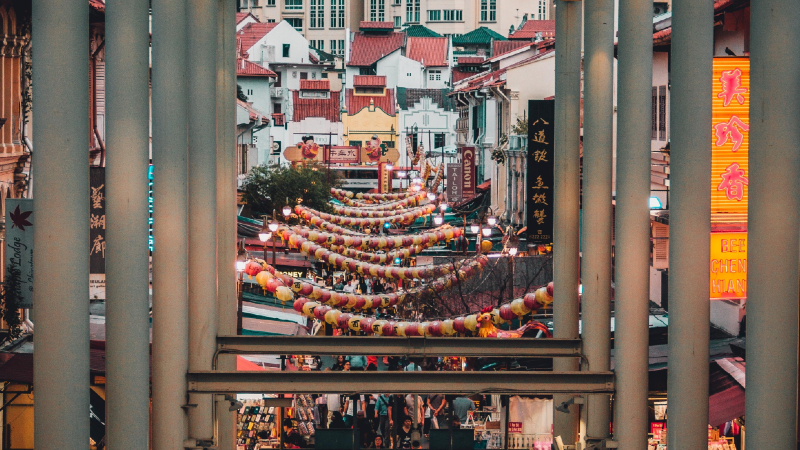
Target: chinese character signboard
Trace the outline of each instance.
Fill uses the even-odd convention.
[[[475,156],[475,147],[464,147],[461,149],[462,155],[462,174],[461,178],[462,182],[462,191],[461,193],[464,198],[472,198],[475,194],[476,183]]]
[[[390,169],[389,171],[386,167],[388,163],[384,162],[380,162],[378,166],[379,179],[378,192],[381,193],[390,193],[392,174]]]
[[[749,125],[750,74],[748,58],[715,58],[713,64],[712,140],[711,144],[712,154],[711,193],[712,223],[720,223],[731,224],[735,223],[746,224],[747,220],[748,185],[749,170],[748,161],[750,123]]]
[[[554,141],[554,100],[529,100],[527,172],[527,189],[526,193],[528,242],[539,244],[548,244],[553,242],[554,161],[553,157]]]
[[[739,299],[746,298],[747,288],[747,232],[721,232],[711,234],[710,275],[710,299]]]
[[[462,198],[462,187],[463,187],[461,178],[462,170],[462,165],[457,163],[447,164],[446,175],[447,179],[446,196],[448,202],[459,202]]]
[[[354,146],[325,146],[326,156],[326,162],[336,164],[346,164],[351,163],[356,164],[360,163],[360,147]]]
[[[12,271],[18,272],[21,296],[17,308],[33,308],[33,227],[35,220],[33,213],[33,199],[17,199],[7,198],[5,202],[6,244],[5,259],[6,280]]]
[[[104,168],[98,167],[90,167],[90,240],[89,244],[90,260],[90,298],[105,299],[105,250],[106,246],[105,237],[106,221],[105,210],[105,181]]]
[[[511,433],[522,433],[522,422],[509,422],[508,425],[508,432]]]

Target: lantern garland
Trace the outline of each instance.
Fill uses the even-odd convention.
[[[339,199],[345,198],[350,199],[354,198],[360,200],[378,202],[392,201],[404,199],[416,195],[413,193],[404,192],[392,193],[354,193],[354,192],[336,188],[331,188],[330,192],[335,197]]]
[[[382,265],[359,261],[329,250],[287,229],[283,229],[282,236],[289,246],[300,250],[305,254],[313,256],[334,266],[350,272],[356,272],[360,274],[367,274],[381,278],[400,279],[426,279],[443,276],[457,269],[456,265],[449,263],[429,266],[415,267],[386,267]],[[431,235],[431,238],[439,239],[440,237],[453,236],[453,229],[446,230],[437,232],[435,237]],[[470,260],[459,261],[459,266],[468,268]],[[402,241],[402,238],[398,237],[394,239]]]
[[[305,220],[310,221],[312,217],[317,217],[325,221],[340,225],[364,227],[365,226],[380,226],[387,222],[409,225],[414,222],[417,218],[431,213],[437,208],[432,204],[428,204],[418,208],[407,210],[401,214],[397,214],[381,218],[357,218],[347,217],[325,213],[299,205],[295,206],[295,210],[296,214]]]
[[[479,312],[453,318],[439,319],[428,321],[406,321],[384,320],[343,311],[323,302],[300,296],[293,304],[294,309],[308,317],[323,321],[341,329],[357,331],[362,331],[367,335],[392,336],[449,336],[460,334],[476,333],[479,327],[478,320]],[[553,288],[551,283],[527,294],[522,298],[513,300],[489,311],[493,325],[500,325],[537,310],[549,307],[553,301]]]
[[[248,276],[255,277],[255,281],[266,291],[273,293],[280,301],[284,302],[294,299],[295,294],[313,299],[332,307],[342,307],[354,310],[362,310],[393,306],[404,302],[408,295],[439,292],[451,287],[454,282],[459,279],[466,279],[482,271],[488,263],[488,257],[480,255],[459,268],[456,273],[447,273],[428,284],[405,291],[401,290],[393,293],[376,295],[364,294],[353,294],[341,293],[306,282],[294,278],[277,270],[262,260],[254,259],[246,263],[244,271]],[[377,275],[392,279],[399,279],[399,267],[383,268],[383,272]]]
[[[463,235],[463,228],[454,228],[446,225],[436,229],[412,235],[371,237],[365,236],[345,236],[304,228],[291,229],[286,227],[279,228],[278,236],[286,236],[287,240],[291,234],[295,233],[311,241],[321,245],[341,245],[352,248],[390,249],[405,248],[415,245],[421,245],[426,242],[433,244],[458,237]]]
[[[410,206],[415,206],[422,203],[422,200],[426,198],[426,192],[415,192],[414,195],[403,199],[389,202],[373,203],[366,203],[344,197],[339,199],[343,203],[351,207],[367,209],[375,211],[382,210],[388,210],[401,209]],[[344,208],[341,206],[333,205],[334,209],[339,208]]]
[[[436,169],[437,174],[430,186],[430,191],[435,193],[437,190],[439,185],[442,181],[444,176],[444,163],[441,163],[437,170]]]
[[[354,208],[350,207],[343,207],[334,205],[333,208],[335,212],[339,215],[360,218],[381,218],[390,217],[398,214],[398,209],[388,210],[378,210],[362,208],[358,207]],[[424,206],[427,204],[427,198],[425,203],[419,205]],[[416,205],[408,205],[412,207]],[[409,212],[414,210],[410,209]]]

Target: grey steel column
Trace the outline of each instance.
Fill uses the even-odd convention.
[[[800,105],[795,100],[800,94],[800,49],[788,44],[800,38],[800,30],[797,26],[800,14],[791,0],[765,0],[751,4],[751,82],[748,233],[749,237],[748,305],[748,389],[746,401],[747,427],[746,444],[750,447],[794,448],[796,444],[797,412],[798,292],[798,229],[800,225],[798,214],[800,188],[797,171],[800,166],[800,127],[796,119],[800,116]]]
[[[579,305],[578,292],[580,281],[579,276],[580,158],[579,154],[580,118],[582,5],[580,1],[556,0],[556,32],[559,37],[556,41],[555,134],[554,239],[554,281],[555,289],[554,328],[555,338],[578,338]],[[563,437],[565,443],[574,444],[578,436],[579,406],[570,406],[570,414],[554,411],[554,433]],[[574,371],[579,369],[578,359],[561,358],[554,360],[554,371]],[[554,397],[556,404],[568,400],[570,395],[559,395]]]
[[[89,207],[88,132],[89,91],[88,4],[85,0],[40,0],[33,2],[32,17],[33,39],[33,83],[36,87],[33,109],[34,139],[37,150],[33,160],[37,175],[34,205],[34,257],[40,270],[34,280],[34,303],[36,323],[36,343],[33,372],[36,383],[34,418],[34,445],[36,449],[49,450],[87,447],[89,440]]]
[[[708,439],[708,383],[698,381],[709,379],[709,326],[710,320],[709,287],[711,156],[709,140],[712,122],[713,3],[690,0],[676,0],[673,4],[673,21],[671,87],[670,232],[669,248],[670,256],[669,296],[670,330],[668,368],[668,442],[677,449],[706,448]]]
[[[153,437],[154,450],[181,450],[187,435],[187,417],[182,405],[186,405],[186,373],[188,369],[188,251],[187,240],[188,226],[187,203],[188,101],[186,80],[187,74],[187,4],[185,0],[152,0],[152,115],[154,182],[154,197],[153,306],[153,367],[152,371]]]
[[[584,141],[583,164],[584,187],[583,194],[583,220],[586,225],[581,229],[582,237],[582,338],[589,371],[608,371],[610,366],[610,323],[612,208],[613,138],[613,103],[614,13],[614,0],[595,0],[585,3],[584,68]],[[609,395],[589,395],[587,401],[587,437],[601,439],[608,437],[611,410]]]
[[[237,253],[236,240],[237,236],[236,209],[236,138],[235,134],[236,88],[236,5],[235,0],[218,0],[217,73],[217,210],[217,246],[218,284],[217,313],[219,319],[217,331],[219,335],[235,335],[237,331],[237,281],[235,267]],[[230,403],[219,396],[216,404],[219,441],[218,445],[221,450],[235,450],[237,413],[228,411]],[[220,357],[219,370],[236,370],[236,355],[225,355]]]
[[[615,438],[622,449],[638,449],[647,447],[648,417],[647,411],[648,371],[649,261],[650,245],[650,217],[649,212],[652,61],[652,0],[621,0],[619,7],[618,82],[618,119],[616,209],[615,362],[616,381]]]
[[[217,177],[216,120],[216,62],[218,0],[193,0],[188,3],[187,17],[189,26],[188,39],[189,69],[187,78],[189,89],[189,200],[188,204],[189,218],[189,370],[211,370],[213,356],[216,346],[217,316],[217,268],[216,223],[217,219],[216,196]],[[213,427],[212,400],[210,395],[190,395],[190,404],[198,406],[189,408],[189,436],[193,439],[210,439],[214,437]]]
[[[148,226],[149,102],[149,5],[147,0],[108,0],[106,15],[106,68],[107,134],[106,183],[107,187],[106,222],[107,257],[106,262],[106,370],[107,378],[106,401],[107,443],[110,450],[136,450],[147,448],[149,440],[150,394],[149,254],[148,243]]]

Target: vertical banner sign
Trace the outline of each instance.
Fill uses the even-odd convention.
[[[380,162],[378,166],[379,177],[378,192],[381,193],[389,193],[391,185],[391,171],[387,169],[387,162]]]
[[[90,240],[89,244],[90,262],[90,299],[105,299],[105,250],[106,246],[105,235],[105,200],[105,180],[104,167],[90,167]]]
[[[554,100],[529,100],[527,171],[527,186],[526,193],[528,242],[539,244],[549,244],[553,242],[554,160]]]
[[[7,281],[13,275],[18,277],[20,289],[18,308],[33,308],[33,302],[33,225],[35,221],[33,214],[33,199],[17,199],[7,198],[5,202],[6,212],[5,216],[6,230],[5,268]]]
[[[746,224],[748,205],[748,186],[749,168],[748,164],[749,144],[749,129],[750,69],[749,58],[729,58],[714,58],[713,64],[712,113],[712,144],[711,203],[712,223],[735,224]]]
[[[464,147],[461,149],[462,153],[462,193],[463,198],[470,198],[475,196],[476,181],[475,158],[475,147]]]
[[[719,233],[711,233],[710,248],[710,299],[742,299],[747,297],[747,232],[721,232]]]
[[[462,187],[463,187],[461,178],[462,168],[462,164],[451,163],[447,165],[446,175],[447,177],[447,188],[446,193],[447,201],[451,203],[460,201],[462,198]]]

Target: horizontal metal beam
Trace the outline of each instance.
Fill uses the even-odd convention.
[[[217,340],[219,353],[250,354],[288,354],[414,356],[418,357],[433,356],[494,357],[581,357],[581,339],[537,339],[529,338],[507,339],[447,337],[369,337],[347,336],[328,337],[318,336],[218,336]]]
[[[237,372],[204,371],[187,373],[188,392],[201,393],[339,393],[372,392],[434,394],[463,394],[486,393],[510,394],[599,393],[614,393],[614,372],[536,372],[528,371],[472,372],[449,371],[445,372],[416,372],[394,371],[368,372],[314,371],[310,372],[246,371]]]

